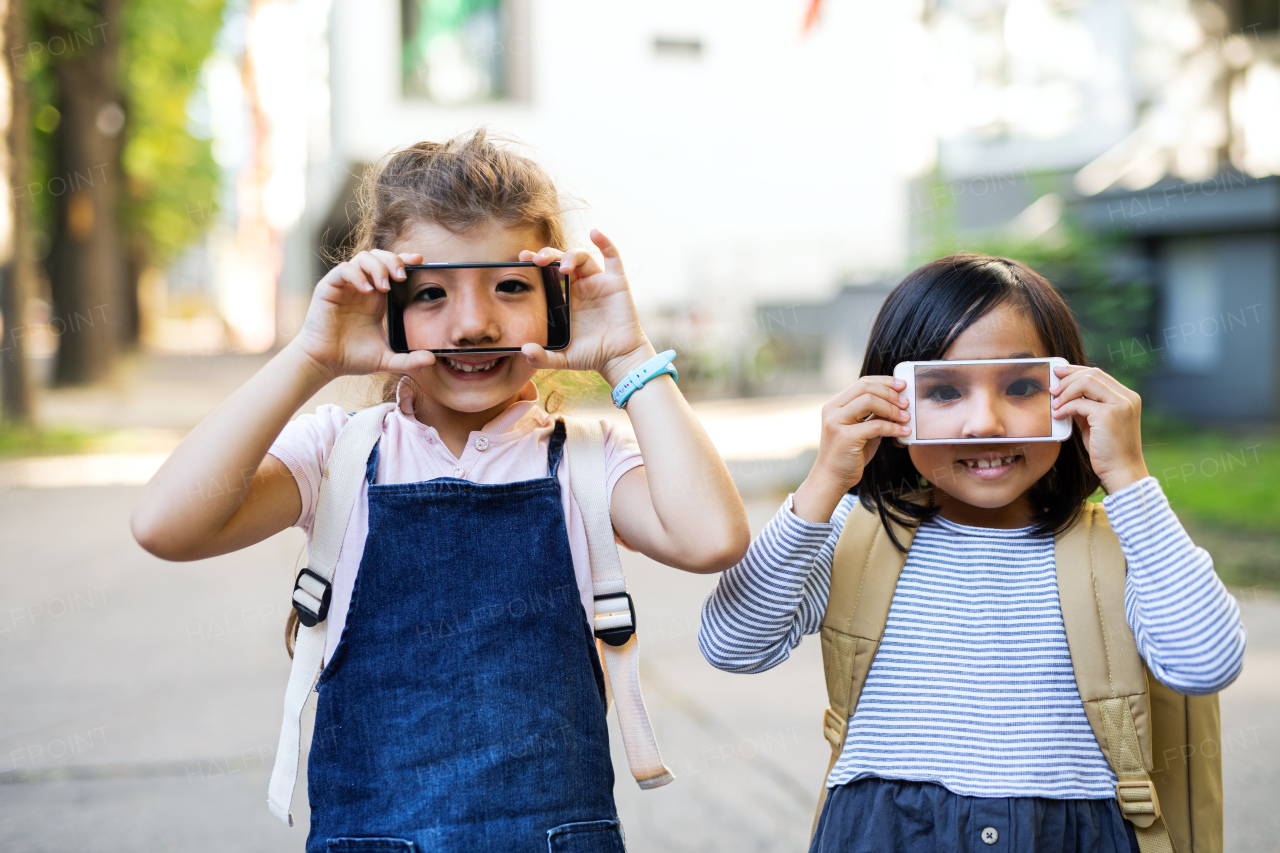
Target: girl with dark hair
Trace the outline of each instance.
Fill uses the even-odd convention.
[[[1055,536],[1070,527],[1099,485],[1108,493],[1102,504],[1126,558],[1125,613],[1139,652],[1154,677],[1181,694],[1211,694],[1230,684],[1241,670],[1245,638],[1237,604],[1216,576],[1209,555],[1190,541],[1142,459],[1139,396],[1086,361],[1079,331],[1069,308],[1046,280],[1016,260],[963,253],[932,262],[913,272],[891,293],[874,324],[860,379],[825,405],[820,449],[812,471],[751,546],[744,560],[724,574],[704,607],[699,646],[714,667],[753,674],[783,663],[805,635],[818,633],[826,611],[837,542],[855,503],[872,510],[905,558],[877,650],[847,726],[843,747],[826,780],[828,794],[813,836],[811,851],[933,851],[938,850],[1137,851],[1137,840],[1116,805],[1116,777],[1099,747],[1076,688],[1055,578]],[[900,361],[1065,357],[1051,417],[1074,421],[1068,442],[904,444],[896,440],[909,433],[905,384],[892,376]],[[1001,422],[991,419],[965,438],[1001,437]],[[908,550],[894,534],[893,525],[916,531]]]

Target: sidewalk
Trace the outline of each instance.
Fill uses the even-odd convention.
[[[125,523],[139,487],[108,487],[14,490],[0,493],[0,537],[7,557],[0,566],[0,682],[5,685],[4,713],[0,717],[0,849],[17,853],[87,849],[103,853],[300,850],[307,833],[305,787],[300,787],[294,810],[299,825],[290,831],[269,815],[264,802],[289,664],[281,640],[292,576],[303,542],[292,529],[244,551],[192,564],[164,564],[134,544]],[[818,725],[825,698],[818,642],[809,637],[783,667],[752,677],[715,671],[702,660],[696,644],[700,605],[716,578],[681,573],[624,551],[644,655],[644,689],[664,758],[679,778],[671,786],[642,793],[629,778],[616,724],[611,720],[617,799],[632,852],[803,851],[828,751]],[[1280,822],[1273,800],[1280,787],[1280,737],[1274,722],[1280,695],[1280,596],[1245,591],[1241,603],[1250,638],[1244,673],[1222,696],[1228,851],[1247,853],[1275,852]],[[751,528],[757,532],[777,508],[773,500],[748,501]]]
[[[41,420],[47,426],[72,425],[87,429],[120,431],[115,442],[128,451],[69,456],[0,460],[0,488],[57,488],[110,485],[140,485],[146,483],[185,434],[268,361],[270,356],[136,356],[125,363],[111,382],[89,388],[45,391],[41,404]],[[827,398],[823,395],[708,401],[693,406],[744,494],[771,493],[799,482],[807,471],[818,442],[820,409]],[[330,402],[354,410],[372,404],[376,393],[370,379],[347,376],[328,385],[300,409],[300,415]],[[610,418],[626,422],[626,413],[612,407],[574,409],[573,415]]]

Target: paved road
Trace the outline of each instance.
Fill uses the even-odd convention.
[[[0,849],[7,851],[300,851],[306,834],[305,804],[298,804],[299,827],[284,829],[265,809],[265,795],[288,664],[281,642],[284,608],[302,538],[292,530],[241,553],[193,564],[166,564],[147,555],[132,542],[125,525],[136,487],[0,490],[0,686]],[[704,664],[696,649],[698,607],[714,580],[676,572],[627,554],[628,575],[639,602],[647,697],[665,758],[679,776],[675,785],[643,793],[632,784],[619,746],[617,797],[632,851],[803,851],[827,751],[818,726],[824,701],[818,644],[808,641],[785,667],[760,676],[731,676]],[[1274,713],[1280,698],[1280,599],[1246,590],[1242,597],[1251,640],[1245,675],[1223,695],[1228,851],[1280,851],[1280,734]],[[756,530],[774,511],[767,501],[750,505]]]

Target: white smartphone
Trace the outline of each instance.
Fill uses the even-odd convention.
[[[1072,418],[1052,418],[1052,399],[1059,393],[1060,381],[1053,371],[1054,367],[1067,364],[1066,358],[1045,358],[925,361],[898,363],[893,375],[907,383],[904,393],[909,401],[911,434],[899,440],[907,444],[982,444],[1002,442],[1063,441],[1071,436]]]

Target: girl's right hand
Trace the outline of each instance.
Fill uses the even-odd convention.
[[[810,473],[793,496],[793,511],[799,518],[816,523],[828,523],[841,498],[860,481],[864,469],[877,450],[882,438],[899,438],[909,434],[908,399],[901,393],[906,387],[905,381],[889,376],[865,376],[830,400],[822,409],[822,431],[817,458]]]
[[[382,372],[405,373],[434,364],[434,355],[428,351],[395,354],[389,346],[383,324],[391,278],[402,281],[406,275],[405,265],[422,263],[421,254],[396,254],[382,249],[361,251],[351,259],[334,267],[317,283],[302,329],[290,345],[300,348],[329,380],[344,375],[361,375]]]

